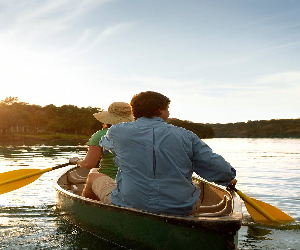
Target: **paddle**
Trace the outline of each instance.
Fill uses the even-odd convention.
[[[8,172],[0,173],[0,194],[6,193],[17,189],[27,185],[31,183],[37,179],[44,173],[60,168],[70,165],[72,163],[67,163],[59,165],[58,165],[54,167],[45,169],[22,169],[10,171]]]
[[[252,218],[257,222],[262,223],[282,223],[294,221],[294,219],[288,215],[277,208],[264,202],[251,198],[247,196],[243,193],[235,188],[234,186],[230,185],[228,188],[235,191],[241,198],[244,202],[247,209],[247,210]]]

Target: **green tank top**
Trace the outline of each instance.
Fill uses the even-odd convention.
[[[103,152],[100,162],[100,167],[98,171],[108,176],[113,179],[115,179],[117,172],[118,168],[114,163],[113,159],[114,155],[110,153],[106,153],[105,155]],[[105,135],[108,129],[106,128],[107,129],[100,130],[93,134],[87,143],[87,145],[98,146],[100,147],[99,143],[101,139],[101,137]]]

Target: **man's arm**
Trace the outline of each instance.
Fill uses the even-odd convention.
[[[191,137],[193,145],[193,150],[194,154],[193,155],[192,160],[194,167],[194,172],[201,176],[203,178],[209,181],[214,182],[221,185],[228,186],[229,183],[236,183],[235,177],[236,175],[236,170],[220,155],[214,153],[209,146],[200,139],[196,135],[192,133]]]

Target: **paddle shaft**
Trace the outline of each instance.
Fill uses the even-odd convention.
[[[37,175],[40,175],[47,172],[64,167],[69,165],[72,163],[64,163],[66,164],[57,165],[57,166],[45,169],[38,170],[35,172],[28,174],[20,176],[7,180],[0,182],[0,186],[3,185],[7,184],[24,179]]]
[[[243,200],[251,206],[257,211],[267,218],[269,220],[275,222],[279,222],[275,218],[262,208],[254,201],[249,197],[245,195],[245,194],[238,190],[233,186],[230,185],[229,188],[236,192]]]

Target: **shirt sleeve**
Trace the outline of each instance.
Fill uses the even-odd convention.
[[[110,132],[111,130],[109,129],[106,135],[102,136],[101,141],[100,139],[99,145],[103,148],[103,152],[106,153],[110,153],[108,152],[115,154],[114,150],[113,141],[111,137],[111,132]]]
[[[102,136],[105,135],[106,131],[102,130],[100,130],[98,131],[92,135],[88,142],[87,143],[88,146],[99,146],[100,148],[99,142]]]
[[[222,156],[217,154],[212,151],[212,149],[197,136],[191,132],[190,137],[192,141],[193,149],[193,155],[192,160],[194,167],[194,172],[196,173],[208,181],[225,186],[227,186],[236,175],[236,171]]]
[[[99,146],[100,147],[99,143],[99,139],[96,133],[94,134],[93,134],[87,143],[87,145],[92,146],[90,145],[95,146]]]

